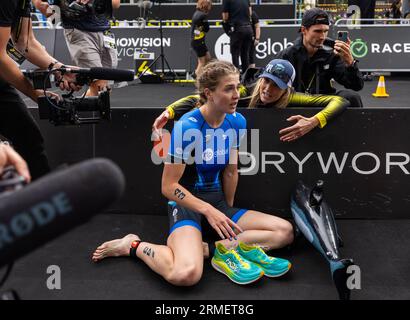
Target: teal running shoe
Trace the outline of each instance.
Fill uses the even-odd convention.
[[[236,250],[239,254],[244,258],[259,266],[264,272],[267,277],[278,277],[283,275],[287,273],[291,267],[291,263],[285,259],[277,258],[268,256],[259,246],[254,246],[248,245],[240,241]]]
[[[220,272],[224,274],[232,281],[238,284],[242,285],[251,283],[256,281],[261,278],[264,274],[263,270],[258,266],[243,258],[233,249],[229,250],[222,245],[223,244],[218,243],[215,249],[214,255],[211,261],[213,268]]]

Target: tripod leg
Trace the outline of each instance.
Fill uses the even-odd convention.
[[[144,69],[142,73],[138,76],[138,80],[139,79],[148,71],[146,70],[151,70],[151,68],[161,56],[159,56],[154,60],[152,61],[148,67]]]
[[[165,56],[163,57],[165,62],[167,66],[169,71],[174,75],[173,80],[177,79],[178,77],[176,73],[170,66]]]

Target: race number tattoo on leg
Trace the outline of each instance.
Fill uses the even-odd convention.
[[[143,251],[143,253],[147,255],[147,256],[151,256],[153,259],[155,255],[155,251],[152,249],[148,247],[145,247]]]

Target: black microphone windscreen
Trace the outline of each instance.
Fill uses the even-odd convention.
[[[88,74],[87,74],[90,78],[97,79],[105,80],[122,81],[130,81],[134,80],[134,72],[129,70],[117,69],[94,67],[95,68],[90,68]]]
[[[0,267],[13,261],[67,231],[85,222],[95,215],[108,207],[121,196],[125,188],[125,178],[118,166],[108,159],[98,158],[81,162],[68,168],[51,173],[33,182],[22,189],[0,197]]]

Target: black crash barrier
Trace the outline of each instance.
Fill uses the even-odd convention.
[[[238,109],[248,119],[248,128],[259,129],[259,149],[257,142],[251,143],[251,137],[255,132],[249,131],[247,137],[248,152],[252,151],[255,157],[253,174],[244,174],[240,176],[238,189],[235,201],[236,206],[258,210],[286,217],[290,216],[289,199],[291,189],[299,178],[309,184],[313,184],[318,178],[324,180],[326,199],[338,218],[366,218],[375,219],[410,218],[410,196],[410,132],[407,126],[410,120],[410,109],[383,109],[347,110],[323,129],[316,129],[294,143],[284,143],[280,141],[278,131],[290,124],[285,119],[296,114],[311,116],[316,112],[311,109],[271,110],[256,110]],[[114,209],[136,214],[166,215],[166,200],[161,194],[161,182],[162,166],[153,164],[151,158],[152,144],[150,137],[152,121],[160,114],[161,109],[136,109],[113,109],[112,114],[112,121],[93,126],[75,127],[55,127],[43,120],[39,121],[46,143],[46,149],[53,168],[62,163],[70,163],[82,160],[93,156],[110,158],[118,164],[124,172],[127,182],[126,192]],[[249,171],[253,167],[249,163],[241,167]],[[31,109],[37,120],[38,114],[37,109]]]

